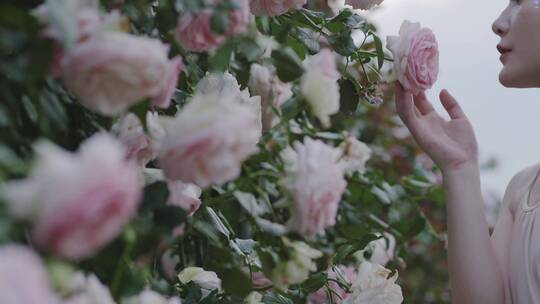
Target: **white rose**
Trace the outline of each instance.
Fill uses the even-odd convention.
[[[262,300],[263,296],[260,293],[256,292],[251,292],[246,298],[244,301],[245,304],[263,304]]]
[[[394,282],[397,280],[397,273],[389,278],[391,271],[378,264],[373,264],[366,261],[359,266],[357,279],[352,286],[352,292],[343,304],[398,304],[402,303],[403,299],[401,287]]]
[[[351,174],[357,171],[361,172],[365,172],[365,164],[369,159],[372,152],[370,148],[364,143],[352,136],[348,136],[341,146],[343,153],[343,160],[345,164],[345,171]]]
[[[305,72],[300,81],[300,89],[302,94],[308,103],[311,111],[321,122],[324,127],[330,127],[330,116],[338,112],[340,105],[340,91],[337,81],[340,77],[335,65],[334,55],[329,49],[323,49],[316,55],[306,58],[304,64]]]
[[[135,296],[133,296],[123,300],[121,303],[124,304],[181,304],[181,300],[179,298],[175,297],[168,299],[157,293],[149,289],[147,289]]]
[[[273,270],[271,278],[275,287],[282,290],[286,290],[289,285],[300,283],[304,281],[309,277],[309,273],[317,270],[316,264],[313,260],[322,256],[323,253],[310,247],[306,244],[298,241],[294,242],[284,239],[284,244],[291,249],[290,254],[290,258],[288,261],[284,261],[278,264]]]
[[[207,290],[211,291],[217,289],[221,289],[221,281],[215,272],[210,271],[206,271],[202,268],[198,267],[188,267],[181,271],[178,275],[178,277],[181,283],[186,284],[190,282],[193,282],[200,287]]]
[[[389,260],[393,259],[396,244],[396,240],[394,236],[388,233],[384,233],[386,238],[381,238],[377,240],[373,241],[368,245],[371,249],[372,253],[370,258],[370,262],[382,265],[383,266],[387,264]]]

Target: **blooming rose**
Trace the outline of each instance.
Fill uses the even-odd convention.
[[[54,254],[68,259],[77,260],[90,256],[118,235],[123,227],[135,213],[140,199],[140,192],[137,166],[133,163],[125,160],[125,152],[120,143],[107,134],[99,133],[83,143],[77,153],[69,153],[49,143],[42,142],[37,145],[36,150],[38,157],[37,165],[26,180],[9,182],[4,187],[4,194],[11,214],[16,217],[28,219],[33,222],[32,236],[37,244]]]
[[[292,215],[288,223],[289,228],[305,236],[324,233],[324,229],[334,225],[339,202],[346,187],[346,182],[344,178],[343,165],[339,160],[341,153],[338,149],[325,145],[322,141],[305,138],[304,143],[294,142],[294,149],[288,148],[281,153],[286,165],[286,177],[280,182],[293,198]]]
[[[290,248],[289,252],[290,256],[289,260],[282,261],[272,270],[271,279],[275,287],[282,290],[286,290],[289,285],[300,283],[304,281],[309,277],[309,273],[317,270],[317,265],[313,260],[322,256],[322,252],[312,248],[303,242],[298,241],[292,242],[285,238],[284,241],[285,245]]]
[[[299,9],[306,4],[307,0],[251,0],[250,6],[252,14],[259,16],[275,16],[280,15],[286,13],[290,9]]]
[[[213,183],[221,184],[237,177],[240,173],[241,162],[257,151],[257,143],[261,135],[260,97],[249,97],[247,90],[241,91],[237,82],[230,74],[223,75],[209,75],[199,83],[193,96],[190,101],[165,128],[166,134],[160,149],[159,163],[168,179],[192,183],[204,188]]]
[[[203,52],[215,49],[223,43],[227,38],[244,31],[250,19],[249,4],[249,0],[233,0],[237,7],[230,10],[228,14],[228,25],[224,33],[220,34],[213,31],[211,27],[211,17],[214,11],[210,8],[206,8],[196,12],[187,12],[180,14],[179,21],[176,30],[176,39],[182,47],[190,51],[199,52]],[[221,2],[221,0],[212,0],[211,2],[216,3]]]
[[[279,111],[281,105],[293,95],[290,84],[281,82],[281,81],[277,76],[274,68],[257,64],[251,64],[250,77],[248,85],[253,95],[257,95],[261,97],[262,117],[263,130],[267,130],[276,124],[276,111]]]
[[[340,92],[337,80],[341,77],[336,68],[333,52],[328,49],[323,49],[317,54],[307,58],[304,62],[305,72],[301,79],[300,86],[301,92],[306,99],[310,107],[313,114],[320,120],[324,127],[329,127],[330,123],[330,115],[334,114],[339,110],[340,102]]]
[[[353,173],[357,171],[361,172],[365,172],[365,164],[369,159],[371,155],[371,149],[364,143],[360,141],[353,136],[348,136],[345,140],[341,145],[343,152],[343,160],[345,164],[345,172],[349,173]]]
[[[115,303],[107,287],[102,284],[97,277],[93,274],[86,275],[81,272],[76,272],[67,283],[67,291],[70,295],[70,297],[62,303],[69,304],[115,304]]]
[[[39,257],[31,250],[23,246],[10,244],[0,246],[0,303],[5,304],[32,304],[36,303],[47,304],[54,304],[58,303],[58,299],[53,292],[49,283],[47,273]]]
[[[168,46],[162,44],[160,40],[136,36],[121,32],[104,32],[93,36],[83,42],[77,44],[65,53],[61,61],[61,71],[64,83],[83,105],[103,115],[115,115],[123,111],[129,106],[149,96],[153,105],[164,108],[168,107],[176,86],[178,75],[182,66],[182,58],[178,56],[169,61],[168,57]]]
[[[149,289],[145,289],[144,291],[137,295],[129,297],[130,298],[125,299],[120,303],[125,304],[181,304],[181,300],[177,297],[174,297],[170,299],[167,299],[161,295]]]
[[[394,61],[394,71],[398,79],[405,89],[414,94],[418,93],[432,87],[438,77],[439,63],[439,54],[437,41],[432,31],[427,28],[421,28],[420,23],[413,23],[406,20],[402,23],[398,36],[387,36],[387,48],[393,53]]]
[[[366,303],[375,304],[397,304],[402,303],[403,299],[401,287],[394,282],[397,280],[397,273],[388,279],[388,277],[391,273],[391,271],[378,264],[373,264],[366,261],[359,266],[357,279],[352,286],[353,293],[342,303],[349,304],[362,304]]]
[[[217,289],[221,289],[221,281],[215,272],[211,271],[206,271],[202,268],[198,267],[188,267],[181,271],[178,275],[179,280],[182,284],[186,284],[190,282],[193,282],[200,287],[203,291],[203,296],[207,295],[212,291]]]
[[[314,293],[310,294],[308,298],[308,303],[313,304],[339,303],[347,298],[348,294],[345,290],[341,288],[337,282],[333,281],[329,281],[329,286],[332,291],[331,293],[332,297],[332,301],[329,300],[327,288],[323,287],[318,290]],[[340,272],[340,276],[344,279],[350,284],[356,280],[357,274],[355,269],[351,266],[345,266],[341,265],[336,268]],[[328,277],[335,280],[338,277],[334,267],[328,273]]]

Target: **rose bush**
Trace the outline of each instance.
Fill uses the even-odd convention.
[[[369,9],[381,1],[161,0],[157,1],[119,0],[7,0],[0,4],[0,233],[0,302],[14,303],[127,303],[340,303],[402,303],[448,302],[443,247],[441,188],[431,182],[434,173],[397,122],[385,67],[405,60],[411,72],[399,79],[426,90],[436,74],[424,72],[436,63],[434,40],[423,34],[407,42],[387,43],[393,52],[387,52],[372,23],[353,9]],[[403,31],[400,40],[418,36]]]

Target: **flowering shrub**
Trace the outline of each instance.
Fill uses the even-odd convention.
[[[436,78],[436,41],[421,37],[386,51],[376,29],[363,14],[383,1],[143,0],[6,0],[0,7],[0,302],[8,304],[47,303],[355,303],[421,303],[448,301],[443,253],[441,189],[436,174],[414,147],[393,111],[391,73],[397,73],[397,79],[425,90]],[[409,73],[426,60],[431,68],[428,79]],[[394,69],[392,57],[398,52],[411,68]],[[415,46],[413,41],[430,42],[430,53]]]

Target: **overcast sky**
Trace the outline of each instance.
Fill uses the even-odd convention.
[[[383,36],[397,34],[402,20],[419,21],[424,26],[431,28],[438,39],[440,50],[440,71],[438,83],[426,93],[438,110],[442,111],[438,97],[439,90],[446,88],[456,97],[471,121],[479,143],[481,158],[486,159],[493,156],[499,161],[497,170],[482,173],[483,192],[494,192],[501,196],[509,181],[516,172],[529,165],[540,162],[540,144],[535,131],[540,131],[540,89],[505,89],[498,81],[498,74],[502,65],[499,60],[499,54],[495,48],[500,39],[491,30],[491,24],[507,4],[506,0],[385,0],[379,9],[369,13],[369,17],[378,27]]]

